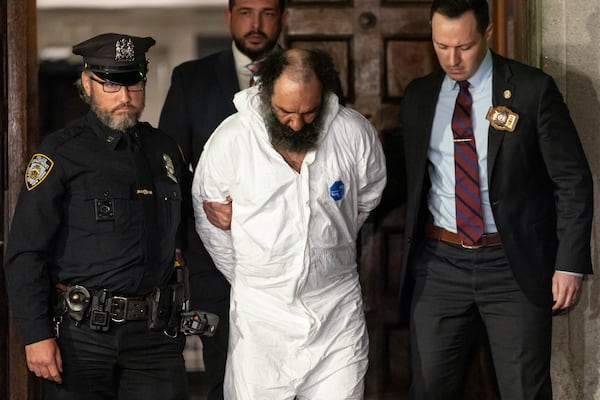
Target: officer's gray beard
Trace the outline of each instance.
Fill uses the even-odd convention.
[[[304,125],[299,131],[295,131],[287,125],[280,123],[270,107],[263,104],[263,118],[272,144],[275,149],[289,151],[299,153],[303,153],[315,149],[317,145],[321,129],[321,125],[323,113],[320,110],[318,115],[313,122]]]
[[[124,132],[136,125],[144,108],[144,102],[139,109],[130,106],[129,111],[125,113],[121,112],[115,115],[112,111],[100,109],[92,90],[92,95],[88,98],[91,109],[102,123],[112,129]],[[113,109],[121,108],[121,103]]]

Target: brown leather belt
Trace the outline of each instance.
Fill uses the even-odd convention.
[[[498,233],[493,233],[483,234],[481,238],[475,243],[471,245],[464,244],[461,238],[455,233],[431,224],[426,224],[424,234],[428,238],[458,245],[468,249],[474,249],[492,246],[498,246],[502,244],[500,236]]]

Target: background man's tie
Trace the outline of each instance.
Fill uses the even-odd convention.
[[[452,122],[452,128],[454,140],[455,168],[455,188],[457,228],[458,234],[466,245],[472,245],[477,242],[483,233],[483,222],[480,193],[478,160],[471,119],[472,98],[468,88],[469,81],[459,81],[460,90],[457,97]]]
[[[253,62],[251,63],[246,65],[246,68],[250,71],[250,75],[249,86],[250,87],[254,86],[256,83],[255,77],[259,67],[258,62]]]

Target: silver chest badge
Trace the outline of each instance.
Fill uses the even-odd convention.
[[[173,162],[170,156],[164,153],[163,152],[163,157],[165,169],[166,169],[167,175],[170,179],[176,183],[178,183],[177,179],[175,175],[175,170]]]

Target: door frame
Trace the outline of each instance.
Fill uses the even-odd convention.
[[[1,200],[2,226],[0,242],[2,246],[2,261],[3,263],[4,244],[18,195],[22,186],[24,169],[33,148],[37,146],[39,136],[38,129],[37,37],[36,20],[36,0],[1,0],[0,5],[0,18],[2,61],[0,68],[4,88],[0,120],[3,140],[0,144],[0,175],[2,180],[3,194]],[[15,400],[36,400],[41,398],[40,384],[27,369],[22,341],[8,310],[8,302],[5,288],[4,269],[0,270],[0,326],[3,331],[0,338],[0,398]]]

